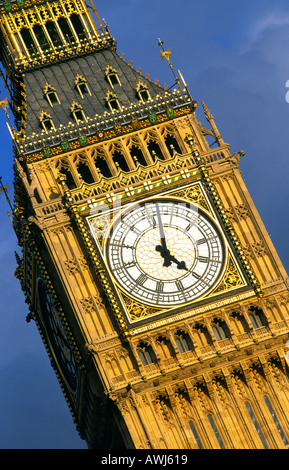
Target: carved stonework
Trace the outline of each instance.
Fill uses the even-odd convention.
[[[99,294],[97,294],[92,298],[91,296],[84,298],[81,299],[80,302],[81,305],[86,314],[92,314],[95,312],[96,306],[98,307],[102,307],[103,309],[104,305],[103,300]]]
[[[70,275],[75,274],[80,272],[80,269],[77,260],[74,258],[67,260],[64,263],[64,264],[66,268]]]
[[[231,258],[229,254],[229,260],[228,264],[227,269],[222,279],[217,288],[212,291],[211,295],[218,293],[225,292],[241,286],[244,285],[244,281],[239,271],[235,262],[232,257]]]
[[[252,249],[255,254],[257,257],[261,257],[267,255],[267,249],[265,245],[264,241],[260,240],[261,241],[256,242],[253,244],[252,245]]]
[[[16,276],[20,281],[29,310],[28,320],[36,323],[77,426],[90,448],[124,448],[169,449],[260,448],[262,432],[269,448],[284,448],[286,440],[280,435],[281,427],[289,443],[289,280],[249,194],[239,168],[242,151],[232,154],[222,139],[210,109],[203,103],[207,127],[198,121],[195,102],[183,83],[172,88],[154,84],[120,56],[106,23],[101,21],[92,7],[97,26],[84,0],[9,0],[0,2],[0,44],[2,65],[14,91],[12,111],[19,130],[13,130],[15,189],[13,224],[21,251],[17,257]],[[69,385],[68,379],[72,361],[71,350],[76,361],[75,388]],[[40,296],[42,276],[53,301],[45,312],[49,297]],[[266,406],[265,397],[270,401],[274,413]],[[163,58],[169,59],[170,51],[162,51]]]
[[[187,200],[187,201],[191,201],[204,209],[209,211],[209,207],[202,191],[201,188],[196,185],[194,187],[177,191],[173,193],[174,196],[183,198]]]
[[[249,217],[250,217],[250,213],[249,209],[245,203],[242,204],[235,207],[235,210],[241,220],[245,219]]]

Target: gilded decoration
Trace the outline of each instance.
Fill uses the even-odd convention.
[[[72,0],[48,2],[39,6],[35,5],[36,1],[26,1],[25,6],[30,4],[31,8],[24,10],[17,11],[16,13],[7,12],[3,17],[7,21],[10,30],[13,34],[20,31],[24,27],[32,27],[36,24],[42,24],[48,21],[54,21],[63,16],[69,17],[73,13],[83,14],[87,12],[81,0]],[[12,11],[17,8],[17,4],[12,4]]]
[[[1,2],[1,38],[3,66],[10,80],[15,100],[12,107],[18,132],[12,128],[15,150],[15,202],[13,224],[24,257],[16,256],[18,277],[29,308],[28,321],[35,320],[77,426],[90,448],[116,447],[113,415],[117,411],[116,427],[124,431],[124,444],[137,448],[261,448],[260,436],[264,433],[266,448],[288,448],[288,420],[285,412],[288,407],[288,280],[251,200],[238,168],[241,152],[231,155],[214,122],[213,115],[203,102],[203,110],[212,129],[207,129],[196,119],[194,103],[184,89],[172,92],[168,87],[156,89],[136,70],[116,58],[116,44],[105,24],[93,25],[85,0],[14,0]],[[23,29],[41,31],[49,38],[49,22],[72,24],[77,15],[87,34],[74,30],[74,39],[70,43],[63,34],[60,41],[45,49],[34,35],[34,49],[30,47]],[[55,344],[62,336],[63,356],[67,359],[71,348],[77,369],[77,390],[68,388],[68,377]],[[56,327],[50,330],[40,299],[48,291]],[[105,102],[108,83],[119,101],[122,110],[111,110]],[[124,75],[133,92],[132,101],[122,100],[120,83],[124,86]],[[43,119],[51,119],[54,127],[41,130],[39,123],[41,110]],[[71,102],[73,113],[83,106],[83,121],[69,113]],[[172,66],[168,47],[162,50],[162,59]],[[217,146],[210,149],[206,135],[214,136]],[[130,218],[130,208],[141,208],[135,219]],[[194,236],[201,222],[207,231]],[[54,82],[54,64],[60,73],[58,81]],[[0,102],[7,117],[8,100]],[[99,71],[92,64],[92,56],[97,57]],[[70,60],[73,65],[70,75],[66,66]],[[148,289],[137,297],[136,289]],[[101,106],[96,104],[98,97],[104,99]],[[264,286],[263,298],[258,281]],[[67,100],[62,92],[69,89]],[[101,79],[103,93],[98,92]],[[105,423],[97,429],[95,422]],[[164,292],[167,298],[159,301]]]
[[[218,295],[227,294],[236,289],[246,287],[246,283],[238,267],[236,262],[233,258],[232,254],[230,254],[226,269],[217,287],[214,289],[206,296],[202,300],[212,299]],[[158,315],[166,312],[169,313],[169,310],[175,310],[175,306],[170,309],[158,308],[150,306],[128,296],[119,290],[119,295],[131,324],[142,320],[152,318]],[[195,311],[192,311],[192,315],[194,315]]]
[[[106,257],[106,241],[114,222],[124,208],[120,201],[109,210],[109,206],[105,207],[100,204],[92,209],[91,215],[87,216],[87,221],[91,235],[94,239],[97,246],[104,260]],[[225,242],[227,253],[227,261],[221,276],[217,283],[217,286],[202,297],[202,300],[208,300],[221,295],[229,294],[234,291],[247,287],[247,284],[239,266],[231,251],[229,245]],[[120,288],[115,285],[117,293],[120,298],[128,320],[131,325],[139,321],[151,319],[161,314],[169,314],[169,312],[176,309],[176,306],[168,307],[157,307],[141,301],[128,295]],[[197,182],[189,183],[182,189],[170,189],[168,188],[166,192],[162,192],[162,196],[177,198],[189,202],[193,202],[196,206],[206,210],[214,218],[216,217],[211,206],[200,181],[195,181]],[[150,189],[151,196],[152,194],[153,185]],[[111,200],[116,201],[113,194]],[[109,202],[107,197],[105,203]],[[96,215],[93,215],[94,210]],[[196,299],[197,302],[201,299]]]
[[[86,144],[91,145],[110,140],[123,135],[129,134],[137,129],[142,130],[153,125],[148,118],[144,119],[133,118],[127,109],[122,112],[117,111],[111,112],[107,112],[106,119],[110,128],[100,132],[96,130],[101,125],[101,116],[96,116],[92,118],[87,117],[87,123],[82,123],[78,126],[80,134],[86,136]],[[56,145],[50,146],[50,141],[57,138],[58,132],[53,133],[51,130],[48,134],[42,132],[34,137],[33,141],[28,142],[28,139],[22,140],[20,133],[19,136],[19,147],[23,153],[27,153],[27,163],[31,163],[44,159],[45,155],[42,148],[46,146],[50,147],[50,156],[56,156],[64,153],[63,149],[61,145]],[[70,129],[67,129],[66,133],[69,144],[69,150],[76,150],[81,148],[82,146],[78,138],[74,138],[76,124],[71,123]],[[190,107],[186,107],[175,111],[175,117],[182,116],[192,112]],[[157,123],[160,124],[167,122],[169,118],[166,113],[157,115]],[[123,117],[131,119],[129,124],[121,125],[112,125],[118,119],[122,119]],[[41,149],[33,151],[34,143],[38,145],[41,141]],[[93,126],[96,129],[94,135],[89,135]],[[62,134],[65,128],[61,129]]]

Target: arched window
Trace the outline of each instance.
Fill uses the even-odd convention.
[[[77,188],[74,180],[70,171],[67,167],[62,166],[59,170],[59,173],[64,175],[66,179],[66,183],[68,188],[71,189]]]
[[[203,447],[200,439],[198,434],[192,421],[191,422],[190,420],[189,425],[194,436],[194,437],[199,449],[203,449]]]
[[[268,449],[268,446],[264,437],[257,421],[254,414],[252,409],[249,403],[247,402],[246,401],[245,405],[252,421],[259,436],[263,446],[266,449]]]
[[[20,32],[20,34],[25,45],[29,53],[29,54],[38,52],[37,51],[37,49],[32,37],[30,30],[27,28],[22,28]]]
[[[77,169],[81,177],[85,183],[90,184],[94,182],[94,179],[87,164],[83,162],[80,162],[77,167]]]
[[[87,80],[82,76],[81,76],[77,73],[74,81],[76,89],[77,89],[81,97],[82,97],[83,99],[86,94],[91,95],[91,93],[87,83]]]
[[[59,26],[66,41],[70,44],[76,41],[73,35],[72,31],[66,18],[62,17],[63,18],[59,18],[58,23]]]
[[[233,320],[233,324],[235,325],[237,331],[236,331],[238,335],[241,335],[248,332],[248,327],[245,320],[244,316],[242,315],[238,312],[233,312],[231,316],[232,316]]]
[[[212,344],[212,341],[209,333],[207,328],[204,326],[200,324],[198,324],[195,326],[195,330],[197,334],[197,337],[200,343],[200,346],[205,347]]]
[[[80,15],[72,14],[70,17],[71,22],[75,31],[77,35],[79,40],[86,38],[86,33],[83,25],[79,16]]]
[[[121,108],[119,101],[117,97],[117,95],[108,90],[106,97],[106,101],[108,106],[110,110],[111,111],[120,110]]]
[[[52,42],[55,47],[60,46],[64,43],[63,42],[60,36],[56,26],[54,22],[50,21],[47,21],[45,24],[46,29],[49,35]]]
[[[129,171],[129,168],[124,156],[121,152],[117,151],[115,151],[112,155],[114,161],[117,167],[119,167],[122,171],[127,172]]]
[[[105,74],[108,82],[111,87],[114,88],[115,85],[117,85],[121,86],[121,83],[118,76],[117,70],[113,68],[108,64],[105,71]]]
[[[73,100],[70,110],[76,122],[78,123],[86,120],[85,114],[84,114],[82,106],[77,103]]]
[[[180,154],[182,153],[177,140],[174,136],[170,135],[167,135],[165,139],[165,142],[169,152],[172,157],[175,151]]]
[[[267,396],[264,396],[264,399],[270,413],[273,419],[279,433],[282,439],[283,443],[287,446],[288,446],[288,442],[284,433],[281,427],[277,417],[270,402],[270,401]]]
[[[227,327],[224,321],[220,320],[214,320],[212,328],[216,337],[218,341],[228,338]]]
[[[142,166],[146,166],[147,164],[147,163],[144,156],[142,151],[138,146],[134,145],[131,148],[131,154],[133,159],[136,164],[138,163],[142,165]]]
[[[148,150],[152,157],[153,161],[156,161],[156,158],[163,160],[165,159],[163,155],[160,147],[158,143],[152,140],[150,140],[148,144]]]
[[[150,96],[147,85],[146,85],[143,84],[139,81],[136,89],[138,97],[143,103],[147,102],[150,98]]]
[[[265,317],[263,312],[260,308],[251,306],[249,309],[249,317],[253,326],[254,329],[257,329],[262,327],[265,326],[266,322],[265,321]]]
[[[210,423],[215,435],[221,449],[225,449],[225,447],[222,440],[218,430],[215,423],[212,415],[210,413],[208,416],[208,419]]]
[[[187,333],[184,332],[179,330],[176,335],[175,337],[176,343],[180,352],[183,353],[187,351],[191,350],[191,342],[189,337]]]
[[[106,161],[104,157],[98,155],[95,159],[95,163],[96,167],[102,175],[106,178],[111,178],[112,176],[112,174]]]
[[[60,101],[56,92],[56,91],[55,87],[51,86],[47,81],[43,92],[45,97],[52,108],[54,104],[60,104]]]
[[[139,357],[140,357],[141,361],[144,366],[154,363],[153,356],[152,347],[147,344],[142,342],[142,343],[139,344],[137,349]]]
[[[40,122],[42,127],[45,131],[46,133],[54,129],[55,129],[52,119],[51,115],[50,115],[42,110],[41,113],[40,118]]]
[[[160,336],[159,336],[156,341],[156,343],[158,346],[159,351],[163,359],[167,359],[173,356],[174,356],[174,354],[172,346],[170,342],[167,338]]]
[[[36,24],[33,26],[33,30],[39,45],[43,52],[50,49],[50,45],[48,40],[45,34],[43,27],[40,26],[42,25]]]

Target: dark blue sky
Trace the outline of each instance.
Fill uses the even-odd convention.
[[[286,83],[289,78],[289,15],[288,2],[284,0],[244,0],[240,2],[225,0],[200,2],[185,0],[174,1],[170,0],[93,0],[101,18],[105,17],[113,35],[117,40],[119,52],[124,52],[126,61],[132,59],[134,67],[140,66],[143,74],[150,73],[151,79],[159,79],[161,84],[173,85],[173,77],[167,63],[161,61],[157,40],[159,36],[164,42],[164,46],[172,51],[171,58],[176,70],[181,70],[193,96],[199,103],[204,100],[214,116],[224,140],[229,143],[232,153],[241,149],[247,153],[241,161],[242,174],[253,199],[285,267],[289,273],[288,240],[289,229],[288,212],[289,188],[289,104],[286,100]],[[0,449],[7,449],[70,449],[87,448],[78,435],[34,323],[26,323],[25,318],[28,312],[18,281],[14,276],[16,265],[14,251],[20,252],[7,212],[9,208],[2,193],[0,197],[0,411]],[[0,110],[1,149],[0,175],[11,188],[13,183],[11,143],[4,112]],[[206,125],[200,104],[196,116]],[[1,99],[6,98],[6,92],[1,82]],[[10,199],[14,199],[10,188]]]

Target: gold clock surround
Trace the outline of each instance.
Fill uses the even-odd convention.
[[[232,302],[236,301],[236,294],[243,292],[245,288],[252,296],[254,294],[239,263],[234,255],[228,239],[213,207],[204,189],[204,184],[199,180],[188,183],[181,188],[169,189],[161,193],[161,199],[155,195],[144,198],[140,198],[135,202],[128,202],[123,205],[119,202],[113,206],[101,203],[93,210],[91,215],[86,215],[86,219],[89,229],[90,236],[94,241],[97,253],[107,270],[109,276],[113,283],[115,293],[121,303],[126,326],[131,334],[135,334],[143,323],[151,322],[158,327],[157,320],[161,319],[164,325],[164,318],[177,314],[179,309],[186,309],[188,317],[194,315],[194,308],[202,303],[216,301],[222,297],[231,297]],[[155,305],[146,300],[142,300],[134,295],[129,293],[115,282],[112,270],[108,265],[105,252],[107,240],[116,220],[120,217],[122,213],[130,210],[135,205],[149,203],[158,200],[165,200],[166,198],[185,204],[189,204],[206,215],[216,226],[222,240],[225,261],[221,271],[212,286],[203,294],[190,301],[179,302],[179,304]],[[94,211],[99,213],[93,215]],[[152,324],[149,328],[153,328]]]

